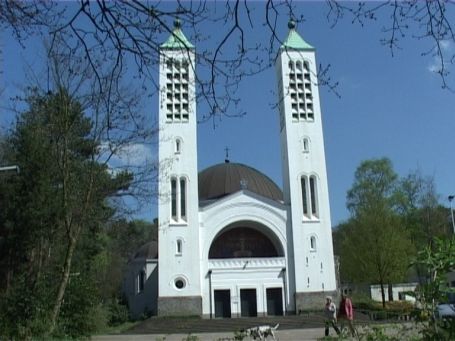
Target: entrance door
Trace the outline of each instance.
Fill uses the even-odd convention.
[[[226,318],[230,318],[231,316],[231,307],[230,300],[231,302],[230,294],[230,290],[226,289],[228,290],[214,290],[215,312],[215,317]]]
[[[267,300],[267,314],[268,316],[275,315],[283,315],[283,308],[282,293],[282,289],[280,288],[269,288],[266,290]]]
[[[241,307],[241,316],[244,317],[248,317],[257,316],[257,308],[256,289],[241,289],[240,291]]]

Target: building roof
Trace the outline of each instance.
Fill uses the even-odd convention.
[[[290,20],[288,24],[289,29],[289,33],[288,36],[281,46],[281,49],[303,50],[314,50],[314,47],[309,44],[305,41],[303,39],[296,30],[296,25],[294,21]]]
[[[136,259],[142,258],[147,259],[158,259],[158,242],[156,241],[151,241],[141,246],[136,253],[133,258]]]
[[[199,173],[198,181],[199,187],[199,201],[212,200],[221,198],[225,196],[239,191],[245,189],[265,197],[278,201],[282,201],[283,194],[280,188],[268,177],[254,168],[238,163],[225,162],[220,164],[215,165],[204,170]]]
[[[161,46],[161,48],[168,49],[190,49],[194,48],[194,47],[185,36],[182,31],[181,28],[181,23],[179,19],[178,19],[174,21],[174,28],[172,33],[169,37]]]

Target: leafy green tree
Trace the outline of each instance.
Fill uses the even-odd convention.
[[[449,288],[447,281],[447,273],[455,270],[455,237],[442,239],[435,238],[434,243],[420,250],[414,260],[412,264],[425,269],[426,282],[420,285],[416,293],[416,298],[422,312],[420,317],[424,317],[420,321],[423,325],[423,336],[425,340],[453,340],[455,336],[455,319],[444,320],[436,318],[435,314],[438,303],[445,302],[448,292],[453,292],[454,288]]]
[[[75,101],[63,87],[54,92],[43,94],[35,91],[27,98],[28,110],[22,113],[8,143],[11,157],[21,168],[21,174],[14,178],[13,189],[4,212],[3,226],[8,226],[5,249],[15,263],[8,266],[8,274],[13,274],[15,286],[6,291],[6,307],[1,320],[11,323],[2,330],[8,335],[24,338],[34,335],[51,334],[57,331],[69,335],[83,334],[91,331],[81,326],[96,306],[98,295],[94,261],[104,245],[100,241],[102,228],[114,212],[107,198],[127,188],[132,179],[131,174],[122,171],[114,175],[108,171],[107,166],[95,161],[99,145],[92,137],[92,121],[85,115],[79,102]],[[23,311],[20,306],[28,306]]]
[[[381,287],[382,302],[385,307],[385,286],[392,283],[403,279],[406,275],[409,262],[409,256],[413,254],[413,246],[409,239],[406,229],[402,226],[400,218],[397,214],[396,209],[398,203],[397,188],[397,176],[392,167],[390,160],[384,158],[364,161],[356,170],[354,183],[347,195],[347,205],[351,213],[351,219],[340,227],[339,240],[340,259],[342,271],[342,279],[350,281],[356,281],[366,283],[379,283]]]
[[[406,226],[417,249],[421,249],[433,243],[435,237],[441,238],[450,236],[451,230],[450,218],[450,213],[448,209],[440,204],[440,198],[436,191],[435,181],[433,177],[425,177],[421,175],[419,171],[411,173],[402,179],[399,184],[400,199],[399,212],[403,219],[403,222]]]

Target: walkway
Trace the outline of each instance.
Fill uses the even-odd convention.
[[[316,340],[324,336],[324,320],[322,314],[315,313],[306,315],[294,316],[259,317],[243,318],[221,319],[181,318],[162,318],[153,317],[144,321],[121,335],[105,335],[93,337],[93,340],[100,341],[142,341],[149,340],[181,341],[190,335],[198,336],[198,340],[204,341],[233,340],[235,331],[261,325],[269,325],[273,326],[279,324],[276,334],[280,341],[285,341]],[[357,323],[361,323],[370,322],[367,315],[357,314]],[[331,336],[336,334],[331,329]]]

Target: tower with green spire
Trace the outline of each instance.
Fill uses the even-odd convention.
[[[175,20],[173,30],[169,37],[160,47],[159,82],[160,89],[159,104],[159,194],[158,213],[159,217],[158,262],[158,315],[202,315],[200,234],[199,223],[197,155],[197,125],[195,91],[195,49],[182,32],[180,20]]]
[[[297,31],[295,22],[291,20],[288,25],[289,32],[280,49],[276,64],[276,68],[278,84],[281,145],[284,201],[287,208],[287,222],[288,276],[290,297],[288,303],[288,311],[296,311],[319,308],[327,294],[335,295],[337,290],[333,250],[329,200],[323,135],[322,116],[317,79],[315,48],[306,42]]]

